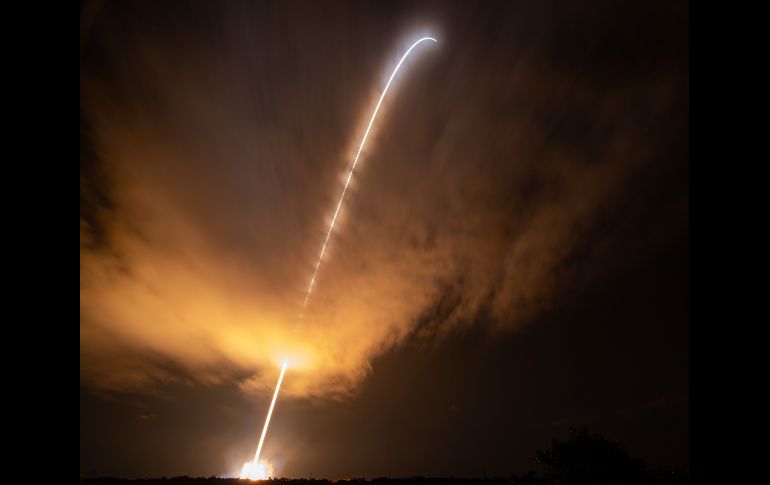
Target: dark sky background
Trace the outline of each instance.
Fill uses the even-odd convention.
[[[289,354],[291,361],[263,452],[279,476],[327,478],[424,475],[486,476],[522,473],[533,467],[534,452],[582,425],[624,444],[632,454],[661,469],[688,467],[688,20],[686,2],[127,2],[81,3],[81,158],[80,162],[81,320],[81,475],[120,476],[233,475],[252,457],[278,373],[276,361]],[[433,33],[440,43],[421,48],[401,67],[368,140],[302,326],[293,324],[348,167],[384,82],[405,48],[425,33]]]

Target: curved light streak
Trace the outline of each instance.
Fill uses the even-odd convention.
[[[412,44],[399,61],[387,82],[373,112],[356,155],[350,167],[346,181],[339,199],[331,222],[327,232],[319,255],[314,268],[313,274],[307,289],[299,318],[302,319],[307,304],[315,283],[322,259],[324,255],[352,177],[369,133],[385,96],[391,84],[401,65],[416,46],[426,40],[437,42],[436,38],[428,37],[423,37]],[[269,409],[253,462],[246,462],[239,478],[250,478],[252,467],[260,467],[259,458],[279,391],[288,363],[284,361]]]
[[[302,307],[303,313],[306,307],[311,293],[315,284],[317,275],[330,238],[351,180],[352,176],[369,133],[384,98],[393,80],[401,65],[415,47],[422,42],[429,40],[437,43],[436,38],[428,37],[423,37],[415,42],[406,52],[400,60],[391,75],[378,101],[362,139],[360,146],[351,166],[343,189],[338,201],[332,220],[329,227],[314,268],[313,274],[307,289]]]

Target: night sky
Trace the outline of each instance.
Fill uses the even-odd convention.
[[[278,476],[328,478],[394,476],[506,476],[532,469],[535,451],[583,426],[624,444],[630,453],[661,469],[687,468],[689,463],[688,10],[682,1],[442,2],[113,2],[80,4],[80,476],[233,476],[252,458],[283,358],[290,362],[262,454]],[[303,320],[295,326],[310,276],[347,173],[380,92],[401,54],[417,39],[431,33],[439,42],[416,49],[395,78],[362,154]]]

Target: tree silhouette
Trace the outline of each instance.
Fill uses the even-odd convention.
[[[689,471],[675,472],[650,471],[642,460],[632,458],[619,443],[608,440],[597,434],[592,434],[585,430],[577,431],[571,428],[569,437],[564,443],[553,439],[550,450],[536,452],[536,461],[542,473],[532,471],[522,476],[513,476],[509,478],[436,478],[426,477],[392,478],[380,477],[369,481],[362,478],[336,481],[325,479],[299,479],[277,478],[271,480],[250,482],[232,478],[193,478],[186,476],[170,478],[129,480],[109,477],[95,478],[81,478],[81,485],[242,485],[251,483],[255,485],[404,485],[590,485],[685,485],[689,484]]]
[[[544,476],[549,482],[560,485],[636,485],[654,483],[654,480],[643,461],[631,458],[620,444],[603,438],[599,435],[591,434],[586,430],[577,431],[571,428],[569,439],[563,443],[553,439],[551,449],[546,451],[538,451],[536,461],[542,468]]]

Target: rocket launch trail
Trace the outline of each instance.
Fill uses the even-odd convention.
[[[438,42],[434,37],[423,37],[412,44],[399,61],[389,78],[379,98],[368,124],[355,157],[350,166],[344,186],[337,202],[333,217],[328,229],[315,264],[312,276],[306,291],[298,321],[302,319],[311,294],[315,285],[320,266],[334,228],[355,169],[370,131],[389,88],[399,69],[411,52],[421,43],[425,41]],[[276,386],[254,459],[252,462],[247,462],[244,466],[240,476],[242,478],[263,479],[267,478],[263,465],[258,461],[279,391],[288,363],[284,361],[278,382]]]
[[[259,462],[259,458],[269,425],[273,411],[284,375],[287,367],[288,362],[284,360],[281,371],[268,412],[263,429],[253,461],[245,463],[241,472],[239,478],[244,479],[253,479],[264,480],[268,477],[263,465]]]
[[[425,41],[437,42],[436,38],[428,37],[424,37],[414,42],[401,58],[392,73],[376,105],[362,139],[356,155],[349,169],[345,184],[337,203],[335,211],[324,240],[319,255],[315,264],[312,276],[306,291],[302,307],[303,314],[310,296],[313,290],[321,263],[326,250],[344,199],[360,156],[370,131],[378,112],[391,84],[401,65],[416,46]]]
[[[271,417],[277,398],[279,391],[286,369],[287,365],[287,361],[284,361],[280,375],[274,393],[260,439],[253,463],[259,463],[259,458],[269,424]]]

